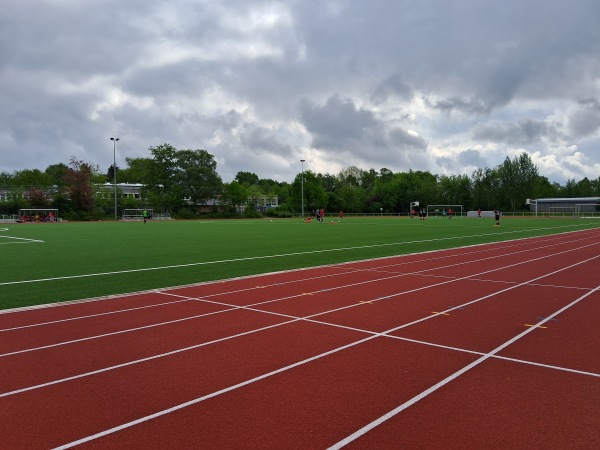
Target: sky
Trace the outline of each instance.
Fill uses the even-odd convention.
[[[148,148],[167,143],[178,149],[204,149],[214,156],[222,181],[231,182],[239,171],[252,172],[263,178],[290,182],[303,170],[336,175],[346,167],[400,172],[421,170],[440,175],[470,175],[478,168],[492,168],[526,151],[538,168],[539,174],[563,186],[567,180],[600,177],[600,2],[596,0],[227,0],[21,0],[4,2],[0,12],[0,173],[39,168],[75,159],[95,164],[105,173],[116,158],[117,167],[127,167],[126,158],[152,157]],[[114,148],[110,137],[120,138]]]

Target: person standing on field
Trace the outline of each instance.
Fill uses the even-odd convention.
[[[500,226],[500,211],[497,209],[495,209],[494,212],[496,224],[495,226],[498,227]]]
[[[143,213],[143,217],[144,223],[146,223],[148,218],[148,213],[146,209],[144,209]]]

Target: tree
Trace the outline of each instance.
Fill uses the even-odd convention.
[[[222,188],[222,181],[216,171],[216,162],[213,156],[205,150],[178,150],[169,144],[164,144],[157,147],[150,147],[153,157],[148,164],[144,164],[145,176],[146,183],[144,193],[153,203],[166,210],[176,210],[186,205],[185,198],[189,199],[193,205],[203,202],[205,198],[211,198],[215,192],[219,192]]]
[[[342,210],[351,213],[359,213],[364,211],[367,203],[367,199],[366,192],[359,187],[348,185],[344,185],[336,192],[336,196],[339,202],[338,206],[334,208],[332,206],[331,210],[334,211]]]
[[[32,207],[41,208],[46,208],[49,204],[49,200],[46,191],[37,187],[33,187],[28,190],[29,203]]]
[[[64,177],[67,172],[68,168],[66,164],[62,163],[57,163],[59,164],[54,164],[49,166],[45,169],[45,173],[49,178],[51,186],[56,186],[60,189],[64,182]]]
[[[438,203],[450,205],[462,205],[466,207],[472,207],[472,196],[471,181],[467,175],[453,175],[449,176],[443,175],[438,178],[439,197],[441,201]]]
[[[38,169],[26,169],[19,171],[15,172],[13,179],[13,185],[27,187],[46,187],[52,185],[52,180],[50,176],[43,172]]]
[[[482,169],[480,168],[473,172],[471,177],[473,194],[473,206],[478,209],[491,210],[498,208],[498,196],[500,185],[497,170],[488,168]]]
[[[95,197],[92,183],[92,179],[94,172],[94,165],[78,160],[73,156],[70,161],[67,171],[63,179],[67,190],[72,207],[76,211],[92,211],[95,206]]]
[[[248,193],[247,188],[237,181],[233,181],[230,183],[226,183],[223,188],[223,201],[230,206],[229,207],[232,213],[235,211],[237,207],[246,203],[248,197]]]
[[[255,174],[250,172],[239,171],[236,175],[234,179],[234,181],[236,181],[241,184],[246,186],[247,187],[259,184],[259,179],[258,175]]]
[[[145,184],[151,169],[150,169],[153,163],[152,159],[148,158],[126,158],[127,167],[123,169],[117,168],[117,182],[122,183],[136,183]],[[113,181],[111,169],[110,167],[107,175],[109,183]]]
[[[220,177],[216,171],[216,162],[213,156],[205,150],[181,150],[176,153],[178,170],[176,173],[176,180],[180,185],[184,196],[190,199],[193,204],[200,204],[207,198],[212,198],[214,193],[219,192],[222,188],[222,182]]]
[[[303,190],[304,196],[304,209],[305,213],[308,211],[325,208],[328,203],[328,194],[323,188],[319,177],[313,171],[304,171],[304,178]],[[297,174],[291,188],[291,197],[295,211],[300,211],[302,202],[302,174]]]

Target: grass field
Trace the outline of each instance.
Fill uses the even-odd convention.
[[[300,219],[187,221],[66,223],[40,224],[0,224],[0,309],[12,308],[125,293],[312,266],[531,237],[600,227],[600,221],[592,219],[503,219],[500,227],[495,227],[493,219],[431,218],[424,223],[414,218],[346,218],[342,222],[306,223]]]

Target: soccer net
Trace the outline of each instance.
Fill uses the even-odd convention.
[[[445,204],[447,205],[427,205],[427,213],[428,217],[447,217],[451,209],[452,212],[452,217],[462,217],[464,213],[463,205],[451,205]]]
[[[153,209],[124,209],[123,212],[122,219],[125,220],[139,220],[143,219],[144,215],[144,211],[147,211],[147,216],[149,219],[153,218]]]
[[[565,207],[550,206],[548,208],[549,216],[554,217],[575,217],[577,210],[578,210],[576,206],[563,206]]]

